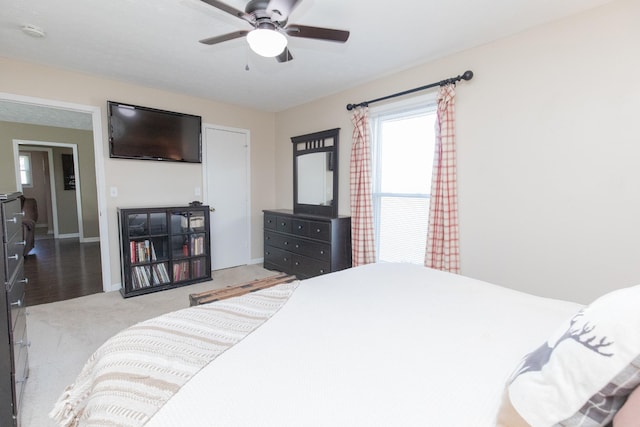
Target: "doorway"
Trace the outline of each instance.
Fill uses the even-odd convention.
[[[14,140],[14,162],[16,166],[16,181],[18,185],[18,191],[22,191],[26,198],[31,196],[36,198],[40,207],[46,202],[46,211],[42,207],[38,209],[40,215],[45,214],[47,218],[48,233],[53,234],[53,238],[78,237],[81,242],[90,241],[99,241],[99,236],[87,239],[84,232],[83,219],[83,211],[79,168],[80,162],[77,144],[53,142]],[[46,170],[45,180],[39,183],[34,182],[32,188],[23,188],[20,183],[19,154],[25,151],[40,151],[48,153],[42,169]],[[67,183],[62,183],[60,178],[65,179],[62,164],[66,155],[70,155],[74,182],[72,187],[67,187]],[[43,194],[44,198],[37,197],[36,193]],[[34,162],[34,173],[38,165]],[[39,224],[43,224],[43,220],[39,220]],[[59,214],[59,208],[64,210]],[[63,218],[65,220],[61,226],[61,222]],[[65,189],[60,192],[56,189]],[[54,150],[56,155],[54,160]]]
[[[250,259],[250,232],[249,135],[246,130],[224,128],[205,125],[203,151],[204,166],[205,201],[211,208],[211,239],[212,271],[248,264]]]
[[[104,189],[103,148],[102,137],[101,111],[99,107],[68,103],[50,100],[3,93],[0,93],[0,102],[5,110],[14,108],[21,115],[27,110],[32,108],[40,112],[45,111],[49,113],[42,117],[69,117],[72,123],[79,116],[88,121],[92,136],[93,154],[89,162],[93,163],[95,171],[92,177],[96,183],[96,196],[98,237],[83,239],[94,245],[95,261],[99,263],[99,275],[90,285],[99,291],[111,291],[111,276],[108,259],[109,255],[109,243],[107,219],[105,214],[106,210],[106,195]],[[86,253],[69,251],[67,246],[71,243],[73,239],[51,239],[64,247],[55,249],[69,252],[67,259],[72,259],[75,270],[84,272],[88,261]],[[73,128],[73,126],[65,126],[64,120],[56,125],[36,121],[24,122],[17,120],[8,120],[23,123]],[[67,299],[78,295],[66,295],[62,292],[59,299]],[[48,279],[58,279],[60,276],[44,275]],[[54,257],[52,262],[60,264],[61,260]],[[78,233],[78,240],[84,236],[80,229]],[[84,288],[81,292],[93,293]],[[76,170],[74,175],[79,175]]]

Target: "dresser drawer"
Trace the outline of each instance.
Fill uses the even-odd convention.
[[[29,344],[27,339],[26,326],[26,312],[23,308],[17,318],[12,337],[13,349],[13,367],[12,372],[16,373],[16,376],[20,377],[23,373],[24,367],[24,362]]]
[[[302,238],[265,231],[265,246],[270,246],[321,260],[330,261],[331,257],[331,248],[330,244],[317,242]]]
[[[277,216],[276,219],[276,230],[280,232],[291,233],[292,231],[292,219],[289,217],[281,216]]]
[[[9,242],[20,229],[21,231],[23,214],[21,211],[20,199],[16,199],[11,201],[1,204],[3,212],[2,219],[3,217],[3,231],[4,241]]]
[[[24,255],[25,242],[22,238],[22,232],[13,236],[13,238],[7,243],[6,243],[4,248],[5,258],[4,262],[5,268],[5,273],[8,281],[12,279],[18,269],[22,266]]]
[[[330,263],[325,261],[315,259],[299,255],[292,255],[292,273],[301,279],[318,276],[330,272]]]
[[[25,302],[25,285],[26,279],[24,279],[23,268],[21,265],[18,274],[14,277],[14,281],[9,284],[7,292],[8,292],[7,299],[8,299],[9,309],[11,313],[10,320],[11,318],[11,329],[14,329],[20,315],[24,318]]]
[[[292,254],[284,250],[279,249],[271,246],[265,246],[264,255],[264,267],[268,269],[274,269],[286,272],[290,271],[291,267]]]
[[[27,344],[19,348],[21,349],[16,349],[15,370],[13,377],[16,403],[16,412],[19,413],[21,406],[24,387],[29,374]]]
[[[277,219],[276,215],[272,215],[264,213],[264,227],[265,229],[274,230],[276,229],[276,223]]]
[[[298,219],[293,219],[291,224],[292,228],[292,233],[300,236],[312,238],[329,242],[331,239],[331,222],[326,222]]]

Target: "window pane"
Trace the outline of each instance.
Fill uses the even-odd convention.
[[[433,162],[434,133],[435,113],[383,121],[380,128],[381,136],[379,134],[381,167],[378,169],[380,173],[380,182],[379,191],[383,193],[429,194]]]
[[[420,264],[424,262],[428,221],[429,198],[403,197],[380,197],[379,250],[378,257],[380,261],[397,262],[407,262]]]
[[[30,155],[19,155],[20,176],[22,185],[29,186],[32,184],[31,159]]]

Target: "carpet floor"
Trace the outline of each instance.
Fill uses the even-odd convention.
[[[22,427],[54,427],[55,423],[48,418],[48,414],[65,387],[73,382],[88,358],[105,340],[126,327],[161,314],[189,307],[189,294],[222,288],[274,275],[275,272],[263,269],[260,265],[248,265],[213,272],[213,280],[183,287],[125,299],[117,292],[101,293],[73,299],[28,307],[27,332],[31,345],[29,352],[30,373],[24,391],[21,410]]]

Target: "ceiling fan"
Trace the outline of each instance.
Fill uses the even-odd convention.
[[[202,0],[203,2],[243,20],[247,22],[253,26],[253,30],[241,30],[219,36],[207,38],[199,41],[204,44],[211,45],[246,36],[251,49],[259,55],[269,57],[275,57],[278,62],[292,61],[293,57],[287,46],[287,40],[285,36],[298,37],[346,43],[350,35],[349,31],[293,24],[287,24],[288,17],[301,0],[250,0],[247,4],[244,12],[217,0]]]

